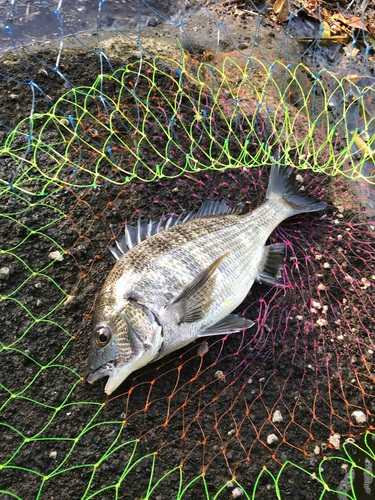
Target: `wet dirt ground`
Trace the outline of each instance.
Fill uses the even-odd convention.
[[[1,301],[2,343],[9,348],[0,352],[1,380],[4,387],[1,391],[1,461],[10,465],[0,470],[0,485],[8,494],[0,494],[1,500],[10,499],[12,493],[24,499],[61,498],[79,499],[100,491],[94,498],[142,499],[148,491],[151,471],[155,482],[176,467],[154,490],[151,497],[160,500],[177,497],[181,476],[183,488],[204,472],[184,493],[182,498],[205,498],[205,486],[211,498],[234,476],[250,495],[264,466],[275,475],[287,460],[315,473],[332,431],[348,436],[365,430],[364,426],[355,427],[346,414],[354,405],[374,412],[372,379],[364,377],[364,363],[358,355],[358,343],[351,334],[345,341],[327,342],[327,330],[306,333],[296,318],[300,310],[308,322],[310,311],[304,305],[309,289],[287,289],[284,299],[264,285],[255,285],[240,310],[253,320],[268,306],[267,324],[252,332],[209,339],[209,351],[202,356],[196,355],[199,342],[139,371],[113,394],[114,398],[107,403],[103,393],[104,380],[93,386],[80,379],[85,376],[93,303],[113,263],[106,248],[111,242],[111,226],[118,235],[125,221],[136,221],[140,210],[144,219],[160,217],[163,212],[175,213],[195,211],[206,198],[244,201],[251,210],[263,201],[270,170],[265,167],[258,172],[208,171],[177,179],[161,179],[149,184],[136,181],[120,186],[110,183],[95,189],[71,189],[58,196],[34,197],[10,194],[3,197],[1,236],[5,253],[0,254],[0,267],[9,266],[10,278],[1,284],[1,294],[8,299]],[[361,218],[359,205],[340,179],[341,190],[327,178],[316,175],[313,183],[329,205],[326,216],[304,215],[285,222],[273,237],[292,241],[296,257],[304,260],[311,247],[338,262],[336,272],[346,259],[358,272],[357,277],[371,277],[372,253],[367,267],[363,260],[361,241],[374,245],[372,237],[357,230],[355,251],[344,228],[354,222],[368,227],[368,220]],[[73,48],[62,54],[60,68],[73,85],[90,86],[101,70],[98,54]],[[30,112],[30,87],[1,78],[0,95],[16,94],[0,103],[0,120],[11,129]],[[286,467],[277,484],[282,496],[313,500],[321,497],[322,486],[293,466]],[[40,72],[41,63],[28,57],[24,61],[32,78],[54,102],[66,90],[60,77],[51,71]],[[313,260],[313,269],[321,273],[341,305],[347,295],[330,269],[321,269],[319,260]],[[322,475],[331,488],[337,487],[345,474],[340,461],[332,461]],[[0,71],[17,80],[25,81],[25,71],[14,56],[2,61]],[[257,499],[276,498],[274,482],[265,472],[257,483]],[[118,49],[110,57],[113,69],[124,67],[130,54]],[[10,180],[16,166],[6,155],[1,161],[2,177]],[[56,57],[53,47],[38,47],[38,57],[52,64]],[[368,338],[358,332],[367,367],[372,367],[373,355],[367,352]],[[45,112],[51,107],[44,96],[36,93],[35,112]],[[308,281],[308,266],[301,274],[289,263],[294,282]],[[264,34],[263,46],[278,49],[278,38]],[[363,309],[370,308],[372,287],[361,295]],[[332,325],[342,308],[330,298]],[[51,261],[49,253],[63,248],[63,261]],[[325,455],[343,456],[343,449],[326,448]],[[234,484],[221,492],[218,498],[231,498]],[[284,419],[276,424],[271,417],[278,408]],[[194,43],[193,28],[190,34],[197,51],[204,49],[201,38]],[[331,241],[332,225],[343,239]],[[356,321],[347,310],[343,313],[351,325]],[[266,439],[274,432],[278,440],[270,445]],[[337,355],[343,362],[339,371],[334,363]],[[185,120],[193,120],[193,112],[186,109]],[[3,126],[0,137],[1,144],[8,134]],[[243,40],[252,39],[252,24]],[[364,327],[371,328],[371,314]],[[167,39],[168,31],[155,38]],[[356,372],[361,383],[352,382]],[[341,246],[349,253],[345,255],[337,249]],[[315,177],[309,173],[305,185]],[[163,77],[155,83],[162,88]],[[327,492],[324,498],[336,498]],[[49,139],[55,140],[53,129]]]

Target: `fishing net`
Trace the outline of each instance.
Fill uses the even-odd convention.
[[[373,52],[368,20],[372,9],[350,5],[342,11],[353,48],[361,48],[355,57],[319,43],[328,27],[315,26],[315,41],[297,55],[293,21],[313,2],[290,7],[290,21],[281,28],[265,25],[266,8],[198,3],[171,15],[174,7],[155,8],[145,2],[127,2],[127,12],[134,12],[123,27],[117,4],[102,2],[94,9],[83,3],[88,23],[97,18],[94,42],[77,34],[65,39],[70,30],[78,31],[76,8],[69,3],[10,4],[5,11],[2,38],[15,48],[1,59],[0,155],[1,223],[0,277],[1,299],[0,498],[100,498],[104,499],[273,498],[371,498],[374,455],[374,320],[375,252],[372,142],[374,138]],[[101,382],[91,387],[85,380],[92,315],[98,295],[113,264],[107,249],[130,223],[198,210],[205,199],[240,201],[251,211],[264,201],[272,158],[277,152],[295,167],[300,188],[329,204],[325,213],[299,215],[283,222],[270,237],[270,242],[286,243],[286,260],[278,288],[255,284],[238,311],[256,323],[249,331],[198,341],[136,372],[107,400]],[[46,14],[46,36],[58,42],[30,45],[33,21]],[[247,22],[248,38],[232,38],[232,12]],[[215,45],[205,50],[198,36],[211,29]],[[169,19],[161,37],[159,21]],[[267,42],[269,30],[276,38],[276,44]],[[113,31],[100,30],[104,20]],[[316,14],[321,17],[323,7],[316,3]]]

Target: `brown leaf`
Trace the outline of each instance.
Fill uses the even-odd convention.
[[[278,14],[282,8],[285,1],[286,0],[276,0],[273,6],[273,10],[275,14]]]
[[[288,20],[290,14],[289,9],[288,0],[276,0],[274,4],[273,9],[275,14],[278,14],[277,19],[278,23],[282,23]]]
[[[354,28],[366,30],[367,32],[367,27],[360,17],[348,14],[345,17],[344,15],[340,13],[341,14],[335,14],[331,15],[332,19],[336,19],[345,24],[349,26]]]

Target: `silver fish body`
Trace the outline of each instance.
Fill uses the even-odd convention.
[[[272,169],[266,202],[250,214],[241,215],[242,207],[232,207],[225,203],[206,202],[195,217],[185,222],[174,221],[175,225],[146,238],[144,226],[140,224],[137,229],[137,244],[126,252],[116,253],[118,259],[103,287],[96,306],[90,343],[89,370],[89,383],[108,375],[105,392],[110,395],[133,371],[190,343],[199,337],[238,331],[249,327],[253,324],[244,318],[231,314],[244,300],[255,280],[271,284],[275,283],[283,260],[285,249],[283,244],[265,246],[267,240],[274,229],[286,218],[297,213],[324,209],[326,205],[302,193],[286,168],[274,165]],[[128,231],[125,238],[128,249],[133,244]],[[150,222],[149,233],[154,228]]]

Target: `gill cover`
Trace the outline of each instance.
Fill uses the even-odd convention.
[[[132,300],[125,300],[122,307],[117,308],[102,306],[108,299],[105,293],[99,299],[94,320],[88,368],[89,372],[88,382],[92,383],[102,377],[108,376],[105,392],[110,394],[134,371],[156,358],[162,344],[162,330],[151,311],[141,304]],[[102,342],[107,340],[104,334],[110,334],[110,338],[106,344]]]

